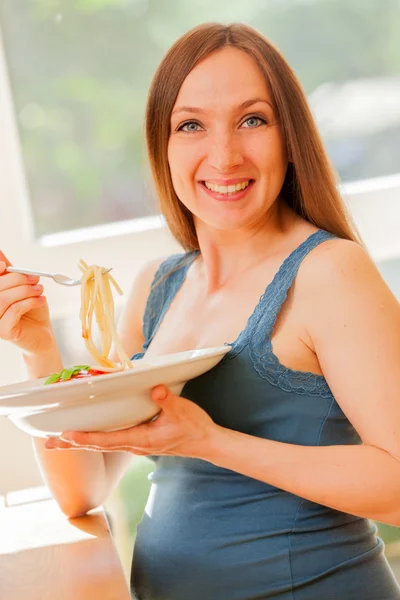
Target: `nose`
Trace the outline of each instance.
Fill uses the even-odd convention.
[[[210,145],[208,151],[208,161],[210,166],[221,172],[226,173],[243,164],[244,160],[241,145],[237,135],[233,132],[222,132],[220,131],[215,133],[210,140]]]

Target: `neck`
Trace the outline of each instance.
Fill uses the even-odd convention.
[[[287,205],[283,203],[269,213],[263,222],[251,228],[243,230],[228,231],[212,229],[203,222],[196,222],[196,229],[201,255],[201,259],[198,264],[199,271],[195,276],[204,278],[204,289],[210,294],[217,291],[241,274],[257,265],[275,252],[282,240],[292,228],[298,217]]]

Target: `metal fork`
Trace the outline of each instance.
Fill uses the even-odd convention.
[[[64,275],[60,274],[50,273],[19,268],[10,266],[5,270],[10,273],[15,273],[45,277],[49,277],[53,279],[56,283],[67,286],[76,286],[81,284],[81,279],[73,279]],[[103,275],[109,272],[113,269],[112,268],[103,271]]]

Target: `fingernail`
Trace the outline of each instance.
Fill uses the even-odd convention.
[[[168,393],[168,389],[162,386],[156,390],[156,398],[159,400],[163,400],[167,397]]]
[[[43,289],[43,285],[39,284],[35,285],[33,285],[32,288],[34,291],[42,291]]]
[[[29,282],[36,282],[40,279],[38,278],[40,277],[32,275],[28,275],[27,278]]]

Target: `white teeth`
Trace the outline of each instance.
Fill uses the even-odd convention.
[[[212,191],[224,194],[228,194],[228,195],[246,188],[250,184],[250,179],[241,183],[235,184],[237,185],[221,186],[205,181],[204,183],[206,187]]]

